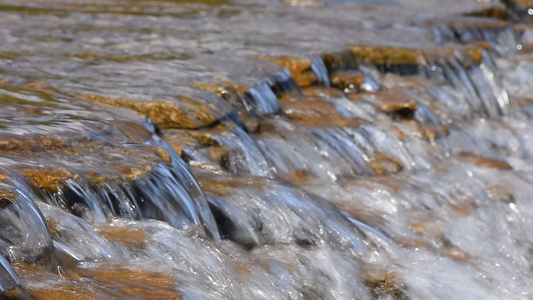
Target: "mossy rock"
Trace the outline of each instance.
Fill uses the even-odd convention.
[[[201,105],[190,98],[182,97],[178,100],[174,101],[163,101],[155,100],[151,101],[109,97],[93,95],[80,94],[78,97],[83,100],[118,107],[130,109],[145,115],[154,121],[160,128],[166,128],[197,129],[203,127],[208,127],[219,121],[209,109]]]
[[[436,46],[422,47],[392,46],[360,45],[350,45],[351,54],[357,58],[361,58],[375,65],[379,68],[387,72],[399,73],[403,75],[408,75],[417,74],[420,66],[424,66],[429,63],[435,61],[445,61],[454,59],[457,53],[463,54],[468,60],[462,62],[463,66],[468,68],[480,64],[482,60],[483,48],[459,46]]]

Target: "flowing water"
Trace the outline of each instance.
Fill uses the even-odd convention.
[[[528,1],[506,1],[324,0],[243,1],[239,0],[0,0],[0,299],[507,299],[533,299],[533,164],[533,90],[529,81],[533,73],[533,24],[528,18]]]

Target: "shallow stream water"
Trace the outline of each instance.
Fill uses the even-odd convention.
[[[246,1],[242,0],[0,0],[0,299],[526,299],[533,299],[533,124],[533,85],[533,26],[528,15],[528,1],[505,1],[325,0]]]

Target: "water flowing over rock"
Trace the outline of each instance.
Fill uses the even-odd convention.
[[[476,299],[531,299],[533,295],[533,240],[532,227],[533,91],[529,79],[533,73],[533,26],[533,2],[517,0],[487,1],[344,0],[288,1],[202,0],[198,1],[70,0],[0,0],[0,299]]]

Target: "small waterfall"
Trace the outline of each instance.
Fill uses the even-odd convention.
[[[3,229],[0,233],[0,247],[2,254],[12,261],[24,261],[35,262],[44,261],[45,265],[51,261],[52,243],[47,223],[34,201],[39,198],[34,193],[21,183],[22,182],[21,178],[17,178],[21,181],[14,182],[16,187],[10,187],[5,184],[1,184],[0,188],[7,194],[2,197],[2,206],[0,212],[0,222]]]
[[[13,295],[14,298],[22,300],[28,300],[32,298],[28,295],[27,291],[23,288],[20,280],[11,266],[7,260],[0,254],[0,295],[4,296],[5,295]]]
[[[311,59],[311,68],[312,70],[315,74],[318,80],[318,85],[330,86],[329,77],[328,72],[323,60],[320,57],[316,56],[312,56]]]
[[[271,170],[263,154],[253,140],[240,128],[236,127],[229,133],[225,135],[221,135],[217,137],[217,141],[222,145],[226,147],[230,150],[226,168],[232,172],[237,173],[246,173],[258,176],[271,176]]]
[[[495,67],[492,57],[487,52],[483,51],[480,66],[472,65],[470,58],[460,54],[444,62],[433,62],[429,61],[424,73],[430,77],[436,77],[443,76],[446,81],[454,88],[459,90],[459,97],[464,97],[468,108],[473,112],[485,114],[493,118],[507,115],[510,110],[509,96],[503,86],[501,75]]]
[[[515,24],[440,13],[465,9],[461,3],[415,3],[409,0],[381,1],[362,6],[336,3],[345,1],[241,1],[163,1],[118,3],[102,0],[102,8],[84,1],[55,0],[52,6],[44,0],[34,5],[0,2],[0,41],[0,88],[0,299],[284,299],[297,300],[320,299],[403,300],[434,299],[528,299],[532,294],[532,234],[533,134],[525,112],[533,110],[524,69],[533,65],[525,43],[522,52],[515,52],[520,32]],[[474,8],[495,5],[473,1]],[[516,90],[508,89],[512,82],[519,81]]]
[[[503,55],[517,50],[518,39],[517,34],[511,25],[509,25],[502,27],[498,24],[491,24],[497,28],[495,29],[490,27],[490,23],[485,29],[481,23],[479,28],[474,24],[470,26],[452,25],[454,26],[444,25],[439,25],[434,27],[433,31],[436,41],[440,43],[453,42],[464,44],[479,42],[487,42],[494,51],[498,54]]]
[[[245,97],[248,100],[245,105],[247,110],[254,111],[260,114],[274,113],[279,110],[279,105],[276,96],[270,87],[267,82],[262,82],[254,86],[247,90]]]

